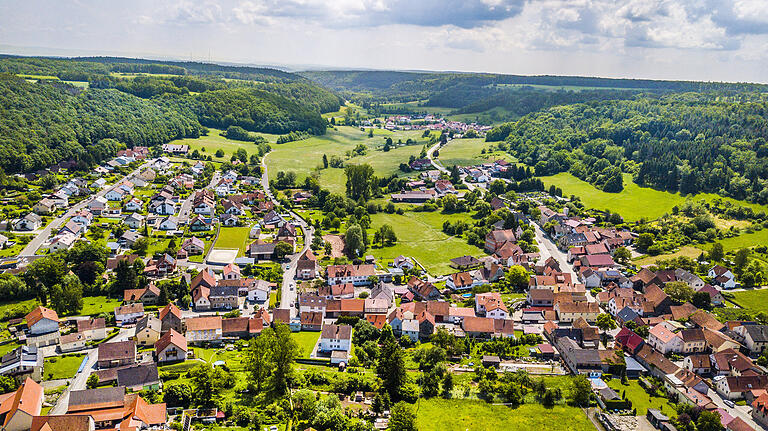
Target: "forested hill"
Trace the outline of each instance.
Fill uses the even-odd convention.
[[[725,96],[721,93],[685,93],[667,95],[657,98],[639,98],[635,100],[618,100],[555,107],[528,115],[516,121],[499,126],[487,135],[487,141],[504,140],[501,146],[523,162],[534,166],[538,176],[567,171],[608,191],[619,191],[622,187],[621,172],[632,174],[638,184],[665,190],[684,193],[711,192],[764,204],[768,202],[768,105],[766,95],[754,93]]]
[[[208,127],[240,126],[249,131],[283,134],[295,131],[323,134],[327,124],[320,113],[338,111],[343,101],[338,95],[301,76],[271,69],[177,62],[157,62],[117,58],[61,59],[4,56],[0,60],[0,165],[6,172],[20,172],[38,169],[72,158],[93,164],[108,156],[116,143],[110,140],[107,153],[90,150],[101,140],[111,138],[126,146],[161,144],[180,137],[197,137]]]

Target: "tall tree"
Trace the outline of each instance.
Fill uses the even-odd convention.
[[[346,195],[355,200],[359,200],[361,199],[367,201],[371,196],[373,184],[373,179],[374,169],[368,164],[363,164],[359,165],[349,165],[345,166],[346,182]]]

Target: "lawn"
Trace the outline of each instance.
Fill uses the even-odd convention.
[[[301,357],[305,358],[309,358],[310,355],[318,341],[321,333],[319,332],[305,331],[300,332],[295,332],[291,333],[291,337],[297,342],[302,351]]]
[[[684,204],[687,198],[710,201],[718,198],[739,205],[753,208],[757,211],[767,211],[767,207],[743,201],[722,197],[708,192],[687,197],[682,195],[639,186],[632,181],[631,175],[624,173],[624,191],[617,193],[608,193],[598,189],[592,185],[575,177],[569,173],[560,173],[554,176],[540,177],[547,188],[551,185],[561,188],[564,196],[577,195],[587,207],[599,209],[608,209],[612,212],[618,212],[628,221],[636,221],[641,218],[654,219],[671,212],[673,206],[680,206]],[[768,238],[768,231],[765,236]]]
[[[516,160],[508,153],[501,151],[488,152],[489,146],[496,146],[491,143],[486,143],[482,137],[475,139],[456,139],[452,140],[439,149],[439,159],[443,166],[448,167],[455,165],[460,166],[470,166],[500,159],[505,159],[511,161]],[[485,154],[480,154],[483,149],[487,150]]]
[[[464,255],[483,256],[483,251],[477,247],[468,244],[465,238],[449,236],[442,232],[442,223],[447,220],[455,221],[460,220],[471,222],[470,215],[465,213],[445,215],[439,212],[408,212],[402,215],[381,213],[372,215],[372,233],[383,224],[388,224],[392,226],[398,238],[398,242],[392,246],[381,248],[372,248],[365,254],[371,254],[379,260],[385,259],[392,259],[400,255],[413,257],[420,263],[433,275],[443,275],[454,271],[449,266],[449,259]]]
[[[224,227],[220,229],[219,235],[214,247],[216,249],[238,249],[239,251],[238,256],[244,256],[249,240],[250,227],[246,226],[247,227]]]
[[[104,296],[98,296],[94,297],[83,297],[83,307],[80,314],[84,316],[97,315],[103,313],[112,313],[117,306],[121,305],[122,301]]]
[[[297,183],[303,182],[305,177],[315,172],[317,168],[322,166],[322,158],[324,154],[329,158],[335,155],[343,158],[345,164],[357,164],[368,163],[373,167],[377,175],[382,176],[390,175],[398,172],[400,163],[406,163],[411,155],[418,156],[423,146],[427,141],[421,137],[421,131],[400,131],[392,132],[375,128],[374,136],[369,138],[367,132],[354,127],[336,126],[337,130],[329,129],[324,135],[278,145],[272,145],[272,151],[265,157],[270,179],[275,179],[279,171],[294,171],[297,175]],[[321,185],[336,193],[343,193],[345,189],[345,176],[342,168],[329,168],[318,170]],[[395,143],[399,140],[405,141],[409,138],[416,140],[421,144],[394,148],[387,152],[380,150],[386,137],[392,138]],[[359,143],[367,146],[366,154],[345,159],[345,153],[354,149]]]
[[[44,365],[44,380],[68,379],[73,378],[82,362],[84,355],[82,354],[76,354],[78,355],[64,356],[57,356],[46,358]]]
[[[768,312],[768,289],[758,289],[756,290],[750,290],[730,292],[734,297],[733,301],[744,308],[756,312]]]
[[[418,429],[422,431],[438,430],[443,431],[462,431],[467,430],[478,431],[517,430],[545,430],[549,431],[564,430],[579,431],[594,430],[594,427],[581,409],[574,407],[556,406],[550,410],[538,404],[525,404],[515,408],[505,406],[489,404],[483,401],[454,399],[448,400],[436,398],[430,399],[421,399],[414,408],[417,416]]]
[[[661,410],[664,414],[670,417],[676,416],[675,410],[666,398],[662,397],[652,397],[641,387],[638,380],[629,380],[629,385],[622,385],[620,379],[612,379],[607,381],[608,385],[617,392],[620,396],[625,393],[627,399],[631,400],[633,408],[637,408],[637,416],[645,416],[648,408],[653,408]]]
[[[716,241],[722,244],[725,251],[730,251],[753,246],[768,244],[768,229],[764,229],[751,233],[746,233],[733,237]],[[712,248],[710,244],[707,248],[708,249]]]

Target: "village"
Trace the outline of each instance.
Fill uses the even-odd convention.
[[[19,382],[15,391],[0,395],[5,430],[60,429],[61,424],[74,424],[72,429],[168,429],[174,424],[228,423],[231,419],[225,410],[168,406],[160,396],[144,399],[180,377],[178,372],[210,360],[215,368],[232,366],[224,359],[212,361],[221,352],[234,352],[269,328],[285,324],[293,334],[314,334],[303,361],[341,374],[360,367],[362,346],[353,342],[359,324],[390,331],[405,349],[432,341],[437,335],[478,342],[481,350],[449,358],[449,373],[473,373],[480,367],[504,373],[522,371],[534,376],[586,375],[591,387],[595,422],[610,430],[635,429],[638,421],[661,430],[675,429],[663,411],[677,404],[719,413],[723,429],[737,431],[768,427],[768,383],[763,354],[768,342],[768,326],[752,321],[719,321],[710,310],[725,306],[724,293],[739,286],[733,270],[713,263],[702,276],[685,269],[630,268],[624,255],[633,248],[637,233],[607,225],[594,217],[570,216],[567,208],[546,192],[520,192],[515,203],[493,191],[492,181],[527,178],[504,159],[459,170],[464,187],[457,189],[448,177],[455,174],[428,157],[409,163],[416,174],[403,190],[388,197],[396,204],[423,204],[440,199],[463,199],[467,193],[487,193],[491,211],[509,210],[511,217],[495,223],[483,240],[483,256],[462,255],[451,258],[449,275],[432,275],[412,256],[399,255],[384,263],[369,255],[351,262],[319,257],[313,236],[317,226],[298,211],[314,194],[306,190],[292,194],[293,209],[286,209],[271,191],[266,172],[261,176],[238,171],[238,164],[217,171],[209,161],[185,159],[190,149],[185,145],[167,144],[158,155],[141,146],[123,152],[94,171],[91,179],[72,177],[33,206],[32,211],[6,224],[5,249],[25,238],[19,253],[1,262],[7,274],[23,274],[47,256],[66,253],[94,240],[106,240],[108,255],[102,281],[125,287],[114,307],[88,315],[61,315],[44,304],[4,322],[15,347],[2,357],[0,373]],[[48,364],[79,354],[77,369],[58,393],[49,394]],[[482,350],[495,339],[513,343],[515,354]],[[356,390],[346,400],[370,409],[371,396]],[[670,293],[671,289],[693,292],[699,306]],[[639,396],[660,401],[636,415]],[[375,428],[387,428],[387,412],[375,418]],[[124,278],[139,275],[146,283],[123,284]],[[169,301],[168,281],[178,290]],[[224,238],[236,230],[241,236],[232,241]]]

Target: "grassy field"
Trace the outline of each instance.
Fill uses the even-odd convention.
[[[209,135],[196,138],[186,138],[173,141],[170,143],[177,144],[184,144],[189,145],[190,151],[198,150],[205,155],[210,155],[214,161],[229,161],[233,153],[241,148],[245,149],[249,155],[258,153],[257,145],[252,142],[237,141],[228,139],[220,135],[222,131],[218,129],[209,129]],[[276,142],[277,135],[261,133],[252,133],[255,135],[261,135],[272,143]],[[216,157],[215,154],[218,149],[224,150],[224,157]]]
[[[632,177],[628,174],[624,174],[624,190],[619,193],[608,193],[598,189],[592,185],[575,177],[569,173],[561,173],[553,176],[541,177],[546,187],[554,185],[562,189],[564,196],[576,195],[581,198],[586,206],[598,209],[608,209],[612,212],[618,212],[628,221],[636,221],[641,218],[655,219],[671,211],[673,206],[682,206],[688,198],[679,194],[661,191],[639,186],[632,181]],[[722,197],[709,193],[704,193],[690,196],[691,199],[711,201],[717,198],[760,211],[768,210],[764,206]]]
[[[518,430],[541,430],[554,431],[561,430],[580,431],[594,430],[594,427],[580,408],[559,406],[549,409],[537,404],[525,404],[515,409],[505,406],[488,404],[483,401],[467,400],[449,400],[434,398],[421,400],[414,408],[416,412],[418,429],[422,431],[462,431],[466,430],[479,431]]]
[[[698,248],[690,246],[683,246],[677,251],[673,253],[661,255],[653,256],[645,256],[633,261],[633,263],[639,266],[651,265],[655,263],[660,260],[666,260],[679,257],[685,257],[696,258],[701,255],[702,250]]]
[[[733,302],[735,302],[744,308],[756,312],[768,312],[768,289],[760,289],[756,290],[750,290],[731,292],[734,296]]]
[[[722,244],[725,251],[730,251],[752,246],[768,244],[768,228],[750,233],[745,233],[735,237],[723,239],[718,241]],[[707,249],[711,248],[710,244]]]
[[[121,305],[122,301],[104,296],[99,296],[95,297],[83,297],[83,308],[80,314],[86,316],[91,315],[95,315],[103,313],[112,313],[117,306]]]
[[[301,357],[305,358],[309,358],[310,355],[318,341],[321,333],[319,332],[303,331],[301,332],[295,332],[291,333],[291,337],[295,339],[302,351]]]
[[[216,249],[239,249],[239,253],[238,256],[243,256],[249,241],[249,237],[250,227],[229,227],[221,228],[218,238],[214,247]]]
[[[321,184],[333,192],[342,193],[345,188],[345,177],[342,169],[329,168],[316,171],[317,167],[322,166],[322,158],[324,154],[329,158],[334,155],[345,158],[345,153],[360,144],[366,145],[368,149],[366,154],[353,157],[344,161],[345,164],[356,164],[369,163],[375,170],[376,174],[382,176],[397,173],[400,163],[406,163],[411,155],[419,156],[423,145],[401,146],[386,152],[380,150],[385,138],[390,137],[395,143],[399,140],[405,141],[410,138],[425,144],[426,140],[421,138],[421,131],[402,131],[392,132],[374,128],[374,136],[369,138],[367,132],[353,127],[337,126],[337,130],[329,129],[325,135],[311,137],[307,139],[272,146],[272,150],[266,157],[270,179],[274,179],[279,171],[294,171],[297,175],[297,182],[303,182],[304,178],[314,172],[318,172]]]
[[[84,354],[77,354],[79,355],[67,356],[58,356],[47,358],[45,359],[44,368],[44,380],[68,379],[74,377],[82,361]]]
[[[465,255],[480,256],[484,255],[481,249],[468,244],[464,238],[451,237],[442,232],[442,225],[444,221],[471,220],[469,214],[456,214],[448,215],[437,212],[408,212],[403,215],[380,213],[372,215],[372,232],[384,224],[389,224],[394,228],[398,241],[394,246],[381,248],[373,248],[367,251],[379,260],[386,259],[392,259],[400,255],[413,257],[424,266],[433,275],[443,275],[454,271],[449,266],[449,259]]]
[[[627,399],[631,401],[633,407],[637,409],[637,416],[645,416],[648,408],[653,408],[661,410],[664,414],[671,417],[676,415],[675,411],[666,398],[662,397],[652,397],[640,386],[638,380],[630,380],[628,385],[622,385],[620,379],[612,379],[607,382],[609,386],[617,392],[620,396],[625,393]]]
[[[439,159],[443,166],[449,167],[453,165],[464,166],[469,166],[500,159],[505,159],[514,162],[514,158],[508,153],[501,151],[487,152],[488,148],[492,145],[485,142],[483,138],[476,139],[456,139],[452,140],[442,147],[439,152]],[[481,154],[482,149],[486,149],[486,154]]]

